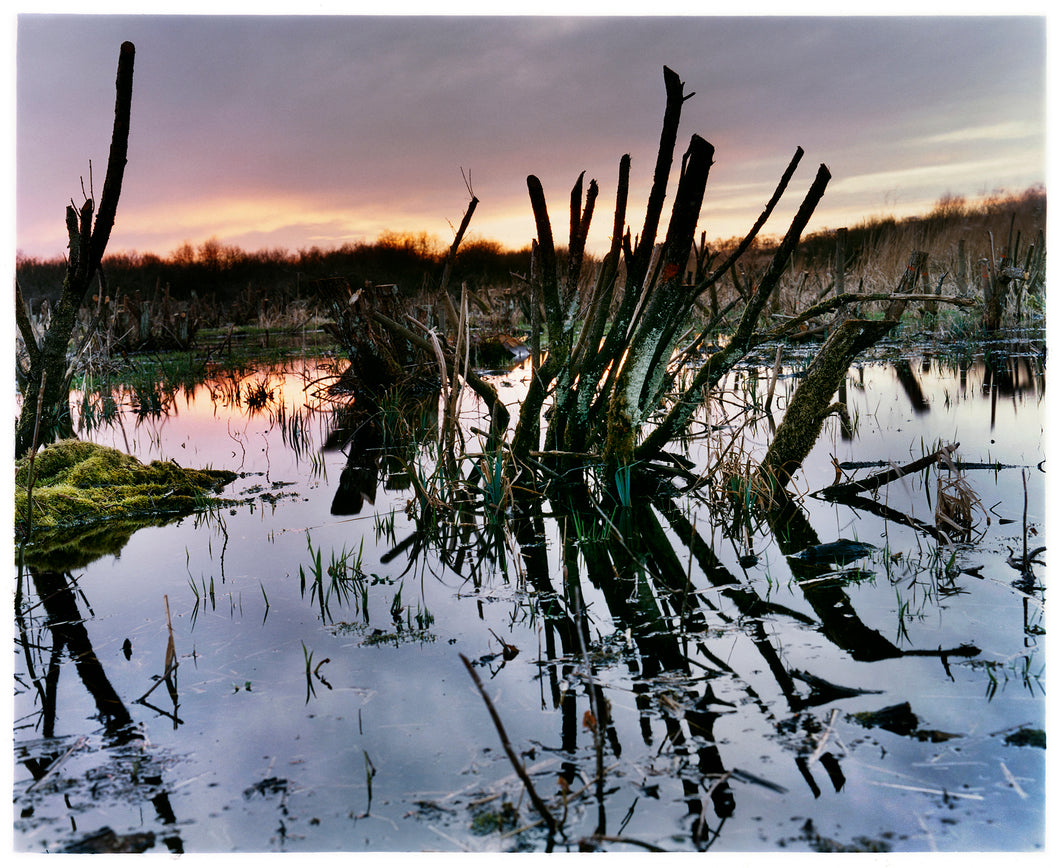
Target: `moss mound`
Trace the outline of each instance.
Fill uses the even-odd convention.
[[[237,477],[230,471],[184,469],[173,462],[155,461],[147,465],[115,449],[77,440],[62,440],[39,451],[33,464],[33,532],[84,526],[119,518],[124,520],[188,514],[221,502],[211,496]],[[23,525],[27,514],[27,488],[30,471],[29,459],[23,459],[16,463],[15,484],[16,522]]]

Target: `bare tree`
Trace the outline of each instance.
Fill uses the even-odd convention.
[[[16,322],[26,350],[29,365],[18,372],[24,401],[16,428],[15,447],[16,457],[22,457],[34,447],[36,436],[47,442],[72,431],[69,415],[69,391],[74,369],[68,361],[68,353],[79,311],[86,300],[94,280],[102,274],[100,266],[113,227],[127,160],[135,48],[131,42],[123,42],[119,53],[113,130],[104,184],[97,212],[90,183],[84,203],[77,209],[72,202],[66,209],[66,223],[69,242],[69,256],[61,295],[44,335],[38,340],[27,313],[24,300],[16,283]]]

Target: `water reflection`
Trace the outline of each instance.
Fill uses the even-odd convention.
[[[702,491],[665,491],[621,505],[570,486],[549,499],[511,498],[491,487],[495,455],[475,453],[463,482],[440,495],[422,486],[437,456],[405,452],[333,392],[320,392],[315,375],[256,371],[175,397],[136,448],[228,464],[320,494],[250,521],[238,515],[203,523],[187,559],[207,559],[231,605],[219,606],[199,575],[190,625],[204,651],[242,641],[254,647],[217,664],[224,689],[160,656],[155,680],[121,698],[107,655],[97,655],[85,623],[107,635],[110,610],[97,617],[72,571],[98,576],[107,566],[30,562],[16,596],[23,720],[42,740],[16,738],[18,761],[37,785],[19,785],[16,802],[32,815],[44,793],[91,791],[91,778],[58,780],[62,757],[84,737],[124,802],[150,807],[166,849],[179,853],[224,811],[175,819],[164,749],[145,742],[130,707],[165,725],[152,742],[179,744],[212,765],[244,750],[256,761],[274,745],[246,750],[247,736],[211,719],[231,717],[220,693],[261,700],[253,724],[298,747],[286,773],[244,763],[210,782],[261,824],[277,820],[258,804],[281,798],[279,847],[362,848],[362,828],[323,831],[337,816],[367,824],[374,812],[395,824],[390,848],[437,846],[427,823],[464,845],[473,804],[484,785],[458,796],[467,770],[449,756],[466,752],[483,765],[494,740],[484,711],[442,663],[487,635],[493,654],[471,653],[519,755],[559,826],[551,841],[541,825],[494,844],[539,849],[773,849],[793,815],[844,830],[845,841],[908,827],[915,810],[937,835],[1002,816],[1010,842],[1039,840],[1036,766],[985,736],[1043,716],[1031,677],[1028,700],[997,701],[1014,654],[1039,645],[1043,606],[1037,563],[1027,578],[996,555],[1021,517],[1012,497],[991,496],[990,538],[958,544],[935,523],[934,472],[905,477],[900,498],[862,495],[840,503],[805,496],[772,510],[734,509]],[[1005,409],[1031,420],[1044,391],[1043,365],[1032,356],[1011,356],[1002,363],[932,361],[856,368],[846,385],[853,412],[819,453],[866,460],[844,472],[858,475],[895,460],[916,436],[910,418],[947,429],[958,411],[989,408],[992,425]],[[959,793],[969,779],[934,756],[911,751],[947,729],[959,730],[963,755],[994,771],[1000,756],[1034,798],[1019,817],[993,802],[950,827],[935,802],[883,791],[878,776]],[[383,695],[394,729],[425,721],[444,749],[367,725],[351,696]],[[1037,473],[1033,421],[990,456],[963,450],[970,464],[995,457]],[[57,734],[58,707],[72,672],[94,715]],[[402,406],[410,444],[437,424],[437,403],[428,396]],[[904,703],[915,721],[894,739],[877,738],[884,717],[863,717]],[[443,682],[461,723],[443,734],[435,721],[447,713],[424,698]],[[439,641],[429,645],[413,619],[426,613],[428,595],[440,617]],[[135,846],[133,826],[114,818],[110,847]],[[434,768],[445,780],[439,797],[421,779]],[[298,821],[295,799],[305,799],[301,841],[287,833]],[[520,827],[539,818],[515,795]],[[1031,478],[1031,525],[1040,520],[1037,481]],[[833,471],[823,460],[806,472],[810,482]],[[54,839],[88,843],[94,837],[64,830]],[[246,657],[280,662],[242,673]],[[265,401],[248,408],[247,388],[257,384]],[[176,600],[183,574],[160,590]],[[345,789],[358,774],[357,811]],[[193,801],[210,796],[208,785],[192,785]],[[321,454],[342,470],[327,480]],[[913,848],[924,840],[872,839]],[[539,772],[530,764],[545,755],[556,761]],[[1019,475],[994,469],[991,484]],[[248,617],[253,595],[265,610]],[[309,715],[287,723],[292,707]],[[882,772],[866,773],[868,754]],[[1000,614],[982,621],[979,606]],[[112,651],[127,636],[108,637]]]
[[[756,517],[786,559],[792,581],[814,615],[769,602],[728,569],[675,500],[657,496],[604,515],[596,495],[568,490],[566,500],[550,503],[550,515],[560,526],[562,583],[557,585],[540,541],[549,538],[543,506],[534,502],[518,503],[515,538],[520,545],[525,577],[534,590],[543,623],[553,705],[562,712],[562,751],[576,753],[577,714],[570,692],[554,686],[580,679],[597,724],[607,724],[597,710],[609,708],[609,699],[599,691],[598,674],[586,649],[592,647],[583,581],[588,581],[606,603],[606,617],[627,637],[635,653],[625,659],[633,677],[645,746],[653,743],[652,720],[657,717],[664,723],[663,745],[676,762],[692,822],[690,835],[697,848],[710,847],[737,803],[728,781],[739,771],[728,767],[712,731],[720,715],[732,710],[716,699],[708,673],[701,693],[689,688],[676,689],[665,676],[676,673],[686,680],[709,664],[740,678],[710,646],[707,614],[718,610],[696,587],[701,577],[735,605],[741,629],[750,640],[794,715],[843,699],[882,692],[872,687],[842,685],[787,664],[765,625],[786,618],[812,628],[851,660],[870,663],[906,657],[937,658],[945,678],[954,681],[951,665],[978,657],[982,649],[968,641],[949,646],[910,647],[900,604],[900,645],[866,623],[846,588],[875,577],[863,569],[836,570],[849,561],[863,561],[867,547],[847,559],[809,558],[804,553],[837,547],[845,541],[823,544],[805,511],[792,499]],[[809,748],[803,745],[791,753],[794,764],[815,799],[822,795],[811,766],[817,762],[836,793],[847,783],[839,756],[824,747],[837,713],[834,708],[828,727]],[[971,538],[956,536],[950,527],[930,525],[869,497],[845,499],[845,504],[909,526],[941,547]],[[903,362],[891,367],[912,412],[918,416],[930,413],[931,405],[911,364]],[[596,829],[583,843],[618,839],[608,834],[604,798],[599,794]],[[1039,398],[1043,380],[1039,375],[1025,377],[1017,393]],[[938,583],[936,600],[960,592],[947,568],[947,588]],[[999,379],[997,368],[985,363],[981,373],[993,392]],[[744,775],[742,779],[783,792],[785,788],[765,778]],[[623,752],[612,727],[606,742],[616,759]],[[711,832],[704,805],[710,796],[717,824]],[[603,762],[597,761],[598,794],[603,791]],[[787,720],[776,726],[778,739],[787,733]],[[1009,372],[1022,370],[1027,360],[1017,360]],[[921,365],[920,375],[931,375],[931,362]],[[757,695],[748,689],[745,700],[757,703]],[[959,736],[933,733],[932,741]],[[595,753],[600,757],[604,743],[598,736]],[[672,540],[677,539],[686,551],[678,554]],[[579,767],[566,769],[587,779]]]
[[[81,614],[79,600],[89,606],[71,573],[29,567],[26,575],[19,574],[15,602],[15,617],[20,645],[24,654],[27,678],[39,700],[38,728],[43,740],[16,749],[17,761],[30,773],[33,781],[20,798],[23,821],[34,816],[36,791],[43,792],[53,786],[62,787],[63,764],[71,755],[91,749],[101,751],[107,760],[94,784],[89,777],[82,783],[90,789],[81,795],[95,797],[102,780],[109,794],[133,805],[141,801],[150,805],[162,827],[174,827],[177,821],[162,777],[163,764],[156,759],[121,697],[117,693],[95,651]],[[88,748],[89,736],[82,736],[67,748],[68,739],[56,739],[57,699],[65,660],[70,660],[83,687],[93,701],[102,730],[100,746]],[[97,834],[80,840],[68,852],[141,852],[154,846],[154,835],[118,836],[111,832]],[[182,838],[175,832],[162,835],[162,844],[171,853],[184,853]],[[177,703],[176,686],[169,671],[164,679],[170,688],[175,728]],[[28,579],[38,603],[26,606],[24,583]],[[43,621],[34,613],[37,605],[44,609]],[[44,642],[50,633],[50,649]]]

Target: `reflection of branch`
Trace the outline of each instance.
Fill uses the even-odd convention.
[[[44,774],[28,786],[27,793],[40,786],[54,774],[71,754],[83,747],[87,742],[86,737],[80,737],[65,753],[50,764]]]
[[[108,735],[114,736],[124,732],[132,722],[128,711],[109,680],[94,650],[85,625],[85,620],[79,612],[73,590],[68,583],[66,574],[48,570],[31,570],[37,594],[45,608],[55,644],[56,655],[65,646],[80,678],[96,704]],[[58,667],[50,677],[52,687],[51,695],[55,697],[54,688],[58,678]],[[52,714],[55,707],[52,699]]]
[[[166,681],[172,673],[179,666],[179,661],[174,661],[171,667],[167,669],[164,673],[146,693],[136,700],[137,703],[142,703],[158,686]]]
[[[943,532],[933,525],[927,523],[887,505],[863,496],[853,495],[834,497],[835,502],[841,503],[854,509],[870,512],[890,521],[908,526],[926,534],[944,544],[949,544],[950,541]]]
[[[535,808],[544,820],[549,829],[550,836],[555,834],[557,827],[556,821],[541,798],[537,793],[524,767],[518,758],[508,739],[505,729],[495,708],[468,658],[460,653],[460,657],[476,686],[489,712],[507,755],[516,773],[522,781]]]
[[[579,842],[592,843],[599,842],[622,843],[641,847],[651,852],[667,852],[666,850],[655,845],[633,838],[622,836],[599,834],[594,834],[583,838]]]
[[[169,712],[150,703],[142,700],[138,700],[138,703],[154,711],[161,716],[170,718],[174,723],[174,729],[178,725],[182,725],[183,721],[177,716],[175,712]]]

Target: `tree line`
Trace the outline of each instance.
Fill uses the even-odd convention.
[[[331,250],[314,247],[293,252],[278,248],[250,251],[212,239],[195,246],[187,242],[165,257],[151,253],[122,252],[108,255],[101,261],[111,293],[150,296],[165,288],[173,299],[183,301],[195,296],[235,308],[250,290],[253,297],[289,300],[310,298],[314,281],[342,276],[352,284],[394,284],[410,296],[437,287],[447,258],[447,246],[427,232],[390,232],[370,242],[347,243]],[[988,230],[1000,231],[1012,219],[1028,233],[1045,223],[1046,197],[1044,187],[1033,187],[1018,193],[998,193],[972,201],[956,194],[944,194],[927,214],[903,219],[887,216],[866,219],[848,229],[847,250],[853,261],[866,264],[882,255],[900,237],[903,256],[910,234],[932,238],[959,233],[970,239],[986,240]],[[530,245],[516,250],[491,239],[473,238],[463,241],[451,278],[453,286],[467,283],[472,290],[517,286],[529,273]],[[37,311],[45,298],[54,305],[61,292],[67,261],[61,258],[44,259],[18,255],[15,273],[24,299]],[[798,256],[805,262],[829,263],[836,247],[832,229],[804,235]],[[723,255],[738,239],[713,241],[711,251]],[[757,239],[759,254],[770,255],[776,240]],[[561,259],[567,250],[557,249]]]
[[[151,296],[164,288],[174,300],[211,299],[218,304],[234,303],[250,289],[255,297],[293,300],[311,296],[314,282],[339,276],[354,284],[396,284],[410,295],[437,286],[448,252],[436,238],[425,233],[386,232],[373,242],[348,243],[331,250],[314,247],[293,253],[282,249],[249,251],[211,239],[197,246],[186,243],[165,257],[150,253],[117,253],[106,256],[101,264],[111,294]],[[465,241],[454,269],[454,279],[476,289],[511,285],[514,274],[526,273],[530,249],[513,250],[486,238]],[[23,296],[36,312],[45,298],[53,305],[60,295],[67,262],[61,258],[46,259],[18,256],[15,273]]]

